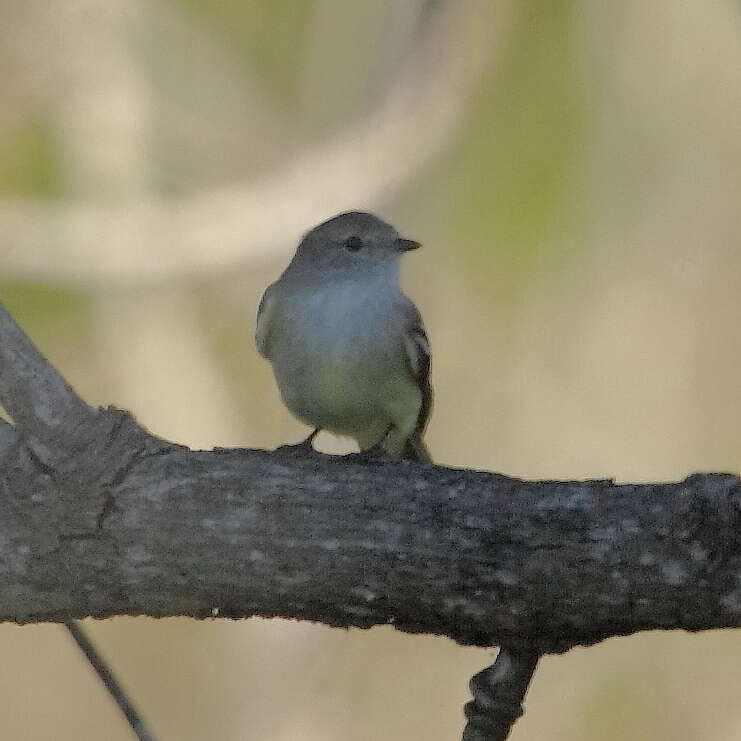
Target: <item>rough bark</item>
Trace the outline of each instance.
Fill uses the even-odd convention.
[[[0,426],[0,620],[20,622],[61,621],[88,616],[134,615],[211,617],[282,616],[346,627],[392,624],[399,630],[444,635],[464,644],[487,646],[504,643],[512,650],[554,652],[645,629],[704,629],[741,626],[740,480],[731,474],[696,474],[679,483],[615,484],[610,481],[524,481],[497,474],[419,464],[253,450],[192,451],[154,437],[119,409],[92,410],[75,395],[0,307],[0,399],[16,424]]]

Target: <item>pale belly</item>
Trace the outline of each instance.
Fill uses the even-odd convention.
[[[365,312],[365,321],[354,327],[336,314],[321,317],[321,322],[307,326],[302,322],[292,325],[292,330],[282,334],[280,342],[285,344],[273,355],[272,364],[283,401],[292,413],[308,425],[355,438],[363,449],[380,441],[390,429],[390,445],[397,448],[414,430],[421,403],[421,393],[407,367],[401,335],[379,313]],[[303,331],[292,331],[302,325]]]

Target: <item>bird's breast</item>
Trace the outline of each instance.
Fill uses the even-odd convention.
[[[378,409],[383,406],[384,386],[402,370],[402,346],[394,325],[392,297],[387,297],[382,291],[348,285],[293,297],[284,304],[280,330],[277,334],[277,346],[272,358],[277,381],[284,401],[291,411],[310,424],[332,430],[350,432],[378,415]]]

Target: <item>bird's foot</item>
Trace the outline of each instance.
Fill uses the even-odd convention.
[[[357,452],[347,454],[343,456],[345,461],[363,464],[368,464],[385,462],[393,459],[381,444],[376,444],[370,448]]]
[[[393,458],[386,449],[384,445],[394,425],[389,425],[383,435],[377,443],[370,447],[357,453],[352,453],[345,456],[346,460],[363,464],[376,463],[392,460]]]
[[[278,447],[275,452],[298,457],[310,456],[317,453],[313,446],[313,441],[321,430],[316,427],[306,439],[296,444],[286,444]]]

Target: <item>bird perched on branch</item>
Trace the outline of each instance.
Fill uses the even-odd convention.
[[[368,212],[345,212],[317,226],[304,235],[289,265],[277,281],[267,288],[258,309],[255,339],[259,352],[271,362],[283,402],[297,418],[316,429],[303,443],[309,446],[320,429],[355,438],[362,452],[379,448],[393,457],[425,461],[430,459],[422,437],[433,402],[430,381],[430,347],[418,308],[402,293],[399,284],[400,256],[419,247],[420,243],[401,237],[393,227]]]

